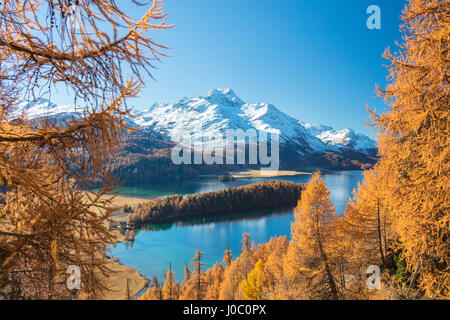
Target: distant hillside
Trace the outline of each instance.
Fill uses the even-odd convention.
[[[329,169],[359,169],[363,166],[369,169],[377,160],[377,151],[375,141],[364,135],[356,133],[351,129],[335,130],[331,127],[318,124],[309,124],[301,122],[282,112],[273,105],[265,103],[249,104],[237,97],[231,89],[214,89],[201,97],[185,98],[173,104],[155,104],[143,111],[135,113],[135,117],[126,120],[131,127],[140,127],[139,131],[125,138],[122,149],[111,161],[112,168],[127,183],[141,183],[162,179],[179,179],[207,173],[218,173],[249,168],[256,169],[259,165],[174,165],[170,158],[170,150],[178,143],[184,140],[187,134],[194,134],[199,127],[204,135],[201,144],[203,149],[226,141],[226,129],[252,129],[270,134],[277,133],[280,137],[280,169],[298,170]],[[33,103],[23,102],[14,116],[24,113],[29,119],[48,118],[57,121],[77,116],[83,110],[69,105],[58,106],[40,98]]]

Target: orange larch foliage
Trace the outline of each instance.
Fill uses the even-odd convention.
[[[379,168],[388,179],[386,185],[386,196],[392,216],[392,230],[398,238],[398,245],[407,264],[407,269],[412,275],[408,281],[408,287],[417,285],[431,298],[450,298],[450,241],[449,236],[450,212],[449,188],[450,150],[449,140],[450,132],[450,89],[449,85],[450,69],[450,54],[448,49],[450,40],[450,0],[410,0],[402,15],[403,24],[401,28],[403,39],[396,54],[391,54],[390,49],[386,50],[384,57],[391,63],[389,67],[389,84],[385,90],[379,90],[389,107],[386,113],[379,115],[372,112],[373,123],[379,130],[379,152],[381,156]]]
[[[94,298],[104,287],[104,277],[109,273],[105,266],[105,244],[113,240],[107,226],[111,211],[111,197],[101,197],[107,193],[114,193],[116,181],[104,164],[119,147],[121,136],[129,131],[124,118],[130,114],[125,101],[139,92],[145,73],[149,74],[152,61],[161,57],[163,47],[153,42],[148,31],[167,28],[163,11],[158,0],[152,3],[141,19],[137,20],[121,11],[113,0],[86,0],[78,2],[76,16],[67,13],[71,0],[4,0],[0,8],[0,297],[18,299],[65,299],[74,296],[65,283],[67,266],[79,265],[83,281],[82,296]],[[67,88],[79,110],[79,116],[59,123],[45,118],[32,122],[27,119],[26,110],[21,114],[15,113],[23,98],[35,102],[40,98],[51,98],[51,93],[58,85]],[[101,185],[98,192],[90,191],[94,185]],[[70,19],[77,19],[77,24],[70,23]]]
[[[330,250],[335,239],[336,218],[335,209],[329,197],[330,193],[321,178],[319,173],[315,172],[311,179],[302,193],[300,202],[295,211],[295,220],[292,224],[291,229],[292,238],[290,242],[285,256],[284,273],[286,277],[302,283],[307,294],[310,298],[321,299],[338,299],[340,294],[338,285],[335,279],[334,252]]]

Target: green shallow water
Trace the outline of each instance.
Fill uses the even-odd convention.
[[[137,231],[134,243],[124,242],[111,247],[111,255],[119,258],[122,263],[139,270],[142,274],[149,278],[155,275],[160,279],[164,279],[164,274],[171,263],[177,280],[182,280],[184,264],[190,262],[196,250],[200,249],[204,254],[204,261],[209,268],[217,261],[221,261],[225,250],[229,246],[234,256],[240,255],[242,233],[246,232],[250,234],[256,243],[267,242],[272,236],[290,235],[290,225],[293,220],[293,210],[267,210],[254,212],[236,212],[225,217],[191,219],[169,224],[152,225],[146,230]],[[274,179],[266,178],[238,179],[230,182],[220,182],[218,177],[204,177],[196,179],[172,183],[159,183],[136,186],[122,186],[122,196],[151,199],[176,194],[182,195],[212,191]],[[352,191],[362,179],[362,171],[339,171],[323,174],[323,178],[331,193],[331,199],[336,207],[338,213],[342,212]],[[278,177],[275,179],[296,182],[306,182],[310,179],[310,175]]]

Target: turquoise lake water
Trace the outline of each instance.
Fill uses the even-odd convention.
[[[221,261],[227,246],[231,249],[233,256],[240,255],[242,234],[249,233],[255,243],[267,242],[271,237],[285,235],[290,236],[290,226],[293,219],[293,210],[271,210],[248,213],[237,212],[224,218],[204,219],[194,219],[170,224],[154,225],[151,231],[137,231],[134,243],[126,242],[111,246],[111,256],[119,258],[122,263],[138,270],[149,279],[155,275],[162,280],[170,262],[174,271],[176,280],[182,280],[185,263],[189,264],[196,250],[200,249],[204,254],[205,267],[210,267],[217,261]],[[122,196],[150,199],[175,194],[184,195],[212,191],[274,179],[270,178],[237,179],[231,182],[220,182],[218,177],[203,177],[197,179],[171,183],[161,183],[129,187],[125,186],[122,191]],[[323,178],[331,193],[331,198],[339,214],[343,211],[346,203],[353,190],[362,179],[362,171],[339,171],[323,174]],[[310,179],[310,175],[278,177],[275,179],[296,182],[306,182]]]

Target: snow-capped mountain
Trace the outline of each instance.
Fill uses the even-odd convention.
[[[298,152],[302,153],[309,152],[319,152],[327,150],[336,150],[335,146],[325,144],[319,139],[310,134],[297,120],[285,114],[269,103],[248,104],[243,101],[230,89],[213,89],[204,96],[183,99],[174,104],[154,104],[148,109],[138,113],[133,121],[141,127],[150,127],[154,130],[165,133],[175,142],[182,141],[186,135],[193,135],[194,139],[200,138],[194,135],[201,129],[204,144],[213,143],[226,138],[225,129],[241,129],[245,131],[252,129],[270,134],[275,133],[279,135],[281,144],[290,142],[300,146]]]
[[[317,137],[319,135],[323,132],[326,131],[333,130],[333,128],[332,127],[320,124],[312,124],[300,122],[301,125],[312,135]]]
[[[356,150],[363,151],[371,150],[372,149],[376,149],[376,142],[363,134],[359,134],[355,133],[352,129],[347,128],[340,131],[332,130],[325,131],[316,136],[324,142],[331,145],[340,145],[352,148]]]
[[[241,129],[245,132],[250,129],[269,134],[278,134],[280,138],[280,159],[282,166],[293,168],[300,166],[307,167],[344,168],[359,168],[361,164],[368,165],[375,164],[376,142],[364,135],[356,133],[351,129],[335,130],[331,127],[319,124],[310,124],[304,123],[284,113],[271,104],[267,103],[246,103],[230,89],[213,89],[204,96],[188,98],[184,98],[175,103],[154,104],[148,108],[135,113],[135,117],[128,119],[129,125],[142,127],[139,139],[133,138],[134,148],[125,150],[138,150],[137,145],[145,145],[148,150],[149,139],[156,139],[165,143],[177,143],[185,141],[186,136],[192,136],[193,140],[200,140],[194,134],[202,134],[202,146],[210,146],[216,143],[222,143],[227,138],[226,129]],[[83,109],[68,105],[58,106],[43,99],[39,99],[33,103],[23,102],[14,116],[25,114],[29,119],[46,117],[56,120],[76,118]],[[149,151],[139,151],[143,157]]]
[[[204,136],[212,138],[209,143],[216,142],[218,137],[224,137],[225,129],[253,129],[270,133],[276,133],[280,135],[281,143],[292,142],[302,146],[305,151],[321,152],[327,150],[335,151],[341,147],[352,148],[361,152],[377,148],[375,141],[364,135],[355,133],[352,129],[335,130],[331,127],[320,124],[311,124],[300,122],[277,109],[274,105],[266,103],[248,104],[241,99],[230,89],[214,89],[201,97],[185,98],[173,104],[155,104],[143,111],[136,113],[136,118],[129,119],[130,124],[153,130],[159,133],[167,135],[172,141],[178,142],[187,134],[193,133],[200,128]],[[70,105],[56,105],[44,99],[39,99],[33,103],[24,102],[20,104],[18,110],[14,115],[18,116],[24,110],[29,118],[38,118],[47,117],[57,119],[63,119],[75,116],[83,110]]]
[[[309,133],[320,139],[323,142],[329,145],[352,148],[353,149],[364,152],[373,152],[373,150],[377,148],[376,141],[363,134],[356,133],[353,129],[347,128],[340,130],[334,130],[332,127],[318,124],[311,124],[301,123],[307,129]]]
[[[48,101],[48,100],[41,98],[33,102],[26,101],[19,103],[16,111],[12,115],[12,117],[19,117],[23,113],[28,119],[43,118],[53,118],[58,119],[69,118],[73,115],[75,116],[82,111],[80,108],[76,108],[72,105],[57,105]]]
[[[375,141],[364,135],[355,133],[352,129],[335,130],[331,127],[318,124],[308,124],[300,122],[277,109],[274,105],[266,103],[248,104],[241,99],[230,89],[213,89],[203,97],[185,98],[174,104],[154,104],[148,109],[137,114],[137,118],[132,120],[137,124],[143,127],[150,127],[157,131],[166,133],[174,141],[180,141],[186,133],[194,133],[196,128],[202,128],[203,134],[216,139],[223,136],[226,129],[253,129],[266,132],[279,134],[281,143],[291,142],[302,147],[303,151],[310,152],[322,152],[326,150],[336,151],[340,148],[352,148],[362,152],[376,148]]]

